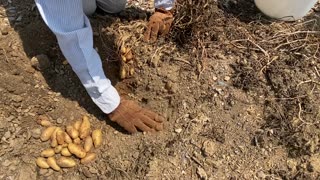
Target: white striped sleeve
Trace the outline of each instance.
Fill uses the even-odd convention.
[[[160,7],[167,9],[165,10],[169,10],[173,8],[175,1],[176,0],[155,0],[155,8],[162,8]]]

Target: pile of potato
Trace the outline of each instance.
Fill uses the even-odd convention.
[[[78,120],[72,125],[66,126],[65,130],[59,127],[55,126],[50,122],[46,116],[39,116],[37,123],[45,127],[40,137],[43,142],[50,140],[51,148],[46,149],[41,152],[41,157],[37,157],[36,164],[41,168],[51,168],[59,172],[63,168],[70,168],[76,166],[76,161],[72,157],[78,158],[82,164],[86,164],[92,162],[96,158],[96,154],[92,150],[99,147],[102,143],[102,131],[98,129],[91,132],[90,123],[88,116],[83,116],[82,120]]]
[[[126,48],[125,45],[122,45],[120,48],[119,55],[120,53],[121,59],[120,74],[120,78],[123,79],[133,76],[135,71],[134,66],[134,57],[131,49],[130,48]]]

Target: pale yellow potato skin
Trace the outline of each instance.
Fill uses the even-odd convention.
[[[84,150],[87,152],[89,152],[93,146],[93,140],[91,136],[87,136],[89,137],[86,137],[84,144]]]
[[[36,163],[40,168],[47,169],[50,167],[47,162],[45,158],[41,157],[38,157],[36,161]]]
[[[68,126],[67,125],[66,130],[69,136],[73,139],[74,139],[78,138],[79,134],[78,130],[77,130],[72,126]]]
[[[50,148],[48,149],[46,149],[41,152],[41,156],[44,157],[50,157],[55,155],[55,153],[54,149]]]
[[[47,160],[48,165],[53,169],[56,171],[60,171],[61,169],[57,164],[57,163],[54,157],[49,157]]]
[[[62,145],[59,145],[54,148],[55,153],[60,153],[63,148]]]
[[[86,138],[90,133],[90,122],[88,117],[87,116],[83,116],[83,120],[80,127],[79,132],[79,137],[82,139]]]
[[[102,142],[102,131],[99,129],[95,130],[92,132],[92,137],[95,148],[99,148],[97,147],[101,146]]]
[[[56,126],[51,126],[47,128],[42,132],[42,133],[40,137],[40,138],[42,141],[46,141],[50,139],[51,135],[52,135],[56,128]]]
[[[86,156],[86,152],[85,151],[81,146],[71,143],[68,145],[68,149],[70,152],[71,153],[78,157],[79,158],[84,158]]]
[[[88,153],[86,157],[82,159],[81,158],[81,162],[80,160],[81,164],[86,164],[91,162],[96,158],[96,154],[94,153]]]
[[[60,167],[65,168],[70,168],[76,166],[76,162],[72,159],[67,157],[60,157],[57,161],[57,163]]]
[[[69,148],[63,148],[61,151],[61,155],[68,157],[72,156],[72,155],[68,149]]]
[[[75,130],[76,129],[78,131],[79,131],[82,121],[80,120],[79,120],[75,122],[73,126]]]

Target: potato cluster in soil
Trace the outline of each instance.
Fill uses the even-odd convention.
[[[47,116],[42,115],[37,118],[37,123],[44,127],[44,129],[41,134],[40,138],[42,142],[49,141],[51,148],[46,149],[41,152],[40,157],[36,158],[36,163],[40,168],[45,169],[51,168],[56,171],[60,171],[62,167],[63,168],[71,168],[77,165],[76,159],[79,159],[81,164],[87,164],[95,160],[96,156],[94,149],[98,148],[102,143],[102,131],[99,129],[93,130],[91,133],[91,127],[89,119],[87,116],[83,116],[82,120],[76,121],[73,125],[69,125],[64,128],[66,129],[52,125]]]

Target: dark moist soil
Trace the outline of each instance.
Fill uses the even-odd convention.
[[[93,103],[61,53],[54,36],[45,25],[31,0],[22,1],[14,0],[10,3],[5,0],[0,0],[0,125],[0,179],[186,179],[319,179],[320,168],[319,137],[320,103],[319,99],[320,73],[320,60],[319,45],[320,40],[319,9],[318,5],[305,19],[294,22],[285,22],[268,19],[257,10],[252,1],[225,0],[213,1],[178,1],[173,29],[168,37],[159,39],[156,44],[149,44],[142,41],[143,34],[152,3],[142,9],[129,2],[127,10],[117,15],[107,15],[99,12],[90,18],[94,31],[95,46],[102,58],[105,71],[120,93],[148,108],[166,116],[165,130],[157,133],[128,135],[120,127],[110,122],[107,118]],[[96,161],[88,165],[81,165],[58,172],[40,169],[35,165],[35,160],[43,149],[48,147],[48,143],[42,143],[39,139],[39,132],[42,128],[36,123],[36,118],[43,114],[49,116],[54,124],[62,127],[72,123],[87,113],[94,128],[102,128],[105,140],[102,147],[97,150],[98,157]],[[120,80],[116,41],[120,39],[135,52],[135,74],[132,78]],[[43,58],[38,68],[33,68],[31,58],[41,54],[49,57],[49,62]]]

